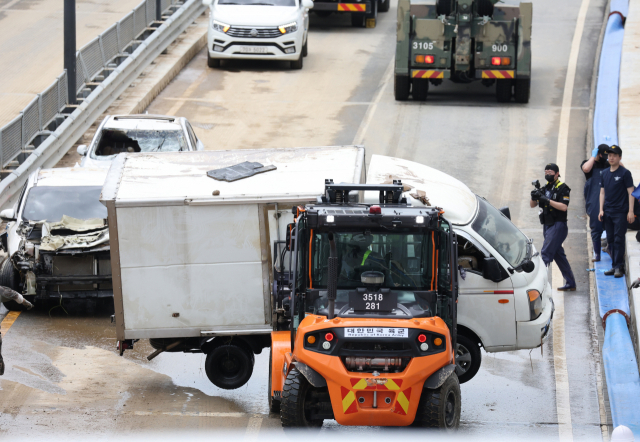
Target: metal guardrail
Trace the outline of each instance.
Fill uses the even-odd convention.
[[[123,49],[119,46],[119,55],[89,82],[79,89],[82,96],[75,107],[66,105],[66,78],[59,78],[57,83],[38,96],[30,105],[29,112],[23,111],[20,116],[4,127],[0,133],[3,138],[1,151],[7,151],[9,155],[25,153],[23,160],[17,169],[4,171],[6,177],[0,181],[0,210],[12,206],[15,202],[30,174],[41,167],[53,167],[73,145],[109,107],[158,56],[204,12],[206,8],[200,0],[187,0],[181,6],[172,5],[173,10],[171,16],[163,16],[162,23],[154,23],[157,27],[148,27]],[[29,153],[24,151],[23,129],[28,137],[34,129],[34,101],[37,105],[38,113],[38,130],[43,128],[47,118],[62,107],[61,103],[65,103],[62,113],[57,113],[53,120],[46,129],[35,134],[34,150]],[[135,11],[122,18],[115,28],[125,36],[135,33]],[[99,47],[101,52],[114,41],[112,36],[102,34]],[[85,70],[87,60],[81,60],[80,64]],[[89,78],[92,70],[90,67],[85,73]],[[89,54],[85,49],[88,45],[83,48],[82,54]],[[164,0],[163,6],[169,4],[169,0]],[[60,101],[53,101],[54,96]],[[124,44],[118,40],[118,45]]]
[[[123,18],[80,49],[76,55],[76,93],[85,99],[93,88],[86,88],[97,79],[102,80],[118,66],[118,59],[130,55],[135,49],[136,39],[145,33],[156,18],[156,0],[144,0]],[[27,157],[56,127],[51,123],[68,107],[66,70],[44,91],[36,96],[16,118],[0,129],[0,165],[3,169],[20,156],[19,160],[24,161]],[[177,0],[161,0],[161,8],[164,14],[177,7]]]

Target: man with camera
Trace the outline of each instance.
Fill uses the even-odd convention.
[[[562,245],[568,234],[567,217],[567,210],[570,199],[570,188],[559,180],[559,169],[556,164],[550,163],[545,166],[545,177],[547,184],[540,188],[539,181],[534,182],[535,189],[531,192],[530,207],[540,206],[540,219],[543,229],[544,242],[542,247],[541,254],[543,261],[547,267],[553,260],[557,264],[565,280],[565,285],[556,290],[561,291],[576,291],[575,279]]]
[[[598,262],[601,258],[601,238],[604,231],[604,225],[598,218],[600,210],[599,202],[600,192],[600,175],[601,171],[610,167],[608,160],[608,155],[607,151],[609,147],[607,144],[601,144],[594,150],[595,155],[588,159],[582,162],[581,167],[586,179],[584,190],[585,206],[586,211],[589,216],[589,220],[594,254],[591,261]]]

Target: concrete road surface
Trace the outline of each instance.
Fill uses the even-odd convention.
[[[0,58],[1,62],[0,77],[0,126],[3,126],[18,115],[30,101],[52,83],[63,70],[63,0],[0,0]],[[76,0],[77,40],[77,48],[80,48],[122,18],[142,0],[115,0],[107,2],[87,0]]]
[[[592,71],[606,0],[538,0],[534,5],[532,98],[529,105],[497,104],[493,89],[477,84],[445,84],[431,88],[427,102],[396,102],[393,97],[393,79],[388,72],[395,50],[395,7],[380,16],[376,29],[352,29],[348,16],[312,17],[308,56],[301,71],[289,71],[287,63],[243,61],[227,62],[219,69],[206,68],[206,52],[201,52],[148,108],[149,113],[181,115],[189,118],[207,149],[308,146],[364,143],[369,156],[374,153],[400,157],[434,166],[458,178],[496,206],[510,205],[513,221],[541,247],[542,237],[536,210],[529,208],[530,181],[543,178],[544,164],[564,158],[567,166],[562,178],[573,189],[569,215],[569,236],[564,245],[578,282],[578,291],[554,297],[564,305],[564,317],[554,317],[553,333],[541,350],[484,354],[479,375],[461,387],[463,400],[460,437],[551,440],[601,440],[601,412],[596,386],[597,358],[590,328],[587,241],[582,192],[584,179],[578,165],[584,159]],[[70,431],[115,435],[124,433],[192,429],[239,429],[245,438],[280,430],[279,416],[268,415],[267,398],[268,350],[257,356],[253,376],[247,385],[235,391],[222,391],[209,383],[203,369],[203,354],[163,354],[149,363],[144,357],[154,350],[143,340],[121,358],[115,354],[115,333],[104,310],[78,305],[77,311],[25,312],[15,322],[4,342],[8,371],[0,381],[0,432],[17,437],[34,431],[61,434]],[[360,434],[365,430],[340,427],[331,420],[322,429],[337,434]],[[572,80],[565,92],[568,71]],[[557,276],[553,287],[564,284]]]

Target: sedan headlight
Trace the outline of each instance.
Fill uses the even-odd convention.
[[[530,316],[530,320],[533,320],[539,317],[542,311],[542,299],[539,290],[529,290],[527,291],[529,303]]]
[[[225,33],[230,29],[230,25],[214,20],[212,20],[212,28],[217,31],[224,33]]]
[[[297,31],[298,27],[296,22],[292,22],[287,24],[279,26],[278,28],[282,34],[293,33],[293,32]]]

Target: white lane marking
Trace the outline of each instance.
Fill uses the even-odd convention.
[[[258,417],[253,417],[249,419],[246,431],[244,437],[244,441],[248,442],[257,440],[259,432],[263,419]]]
[[[568,68],[566,76],[560,118],[558,144],[557,151],[557,163],[561,176],[565,173],[571,108],[580,44],[584,30],[584,26],[590,0],[582,0],[578,15],[577,22],[571,46]]]
[[[356,145],[363,144],[366,132],[375,113],[377,106],[381,99],[385,88],[394,71],[395,56],[389,64],[379,84],[373,100],[369,106],[355,136],[352,144]]]
[[[560,440],[569,442],[573,441],[573,436],[570,403],[569,379],[568,375],[565,344],[564,294],[553,288],[552,293],[556,309],[553,324],[553,341],[554,367],[556,386],[556,403]],[[582,0],[572,41],[567,72],[565,82],[560,119],[556,162],[562,176],[566,170],[567,150],[571,109],[578,57],[587,13],[590,0]],[[563,279],[557,265],[552,263],[552,282],[554,286],[561,286]]]
[[[556,391],[556,402],[559,430],[559,437],[560,441],[573,441],[572,426],[570,404],[570,395],[565,343],[565,324],[564,301],[564,294],[553,287],[552,293],[555,309],[553,324],[553,351]],[[563,278],[557,265],[553,262],[552,267],[552,284],[557,287],[563,285]]]

